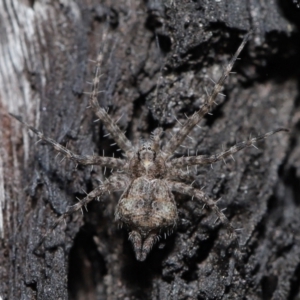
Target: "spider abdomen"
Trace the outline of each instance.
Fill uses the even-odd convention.
[[[155,179],[150,180],[145,176],[133,180],[128,190],[124,193],[117,206],[116,213],[116,219],[127,225],[130,229],[138,231],[143,235],[147,234],[150,232],[157,232],[163,229],[175,226],[178,217],[176,204],[173,195],[169,189],[165,180]]]

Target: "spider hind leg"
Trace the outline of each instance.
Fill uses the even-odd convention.
[[[196,198],[203,202],[205,206],[206,205],[215,213],[217,217],[216,221],[219,220],[227,229],[230,236],[230,237],[235,244],[239,247],[238,237],[235,229],[231,224],[228,219],[225,215],[222,210],[219,209],[216,203],[218,203],[217,202],[208,197],[202,190],[196,189],[188,185],[182,183],[176,182],[171,182],[170,180],[169,185],[171,189],[171,190],[179,193],[188,195]]]

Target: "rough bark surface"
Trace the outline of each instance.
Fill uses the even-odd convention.
[[[300,65],[300,12],[295,1],[223,0],[219,1],[199,0],[139,0],[17,1],[3,0],[0,5],[1,22],[0,69],[0,142],[0,223],[1,235],[0,258],[0,299],[290,299],[300,299],[300,136],[299,87]],[[213,213],[187,197],[176,195],[181,220],[175,233],[155,246],[147,260],[142,263],[136,261],[127,233],[114,223],[114,210],[120,194],[112,194],[98,202],[92,202],[83,215],[74,215],[50,234],[38,252],[33,252],[34,247],[59,216],[87,192],[91,191],[104,176],[102,168],[78,167],[56,155],[52,148],[42,143],[35,144],[36,137],[9,116],[8,112],[23,116],[26,121],[75,152],[83,154],[119,155],[101,124],[97,123],[91,110],[87,109],[89,85],[85,83],[93,78],[93,61],[101,49],[107,49],[101,84],[103,93],[99,94],[99,101],[116,121],[122,116],[118,123],[134,143],[160,125],[166,131],[164,139],[177,129],[177,123],[198,109],[213,84],[209,78],[217,80],[224,66],[239,45],[243,36],[251,27],[253,34],[224,89],[225,98],[220,97],[218,107],[201,123],[202,129],[196,128],[178,151],[182,154],[213,153],[248,137],[283,126],[291,129],[290,134],[280,133],[259,144],[258,149],[250,148],[236,155],[234,160],[198,170],[195,183],[215,199],[222,197],[220,204],[235,228],[242,228],[239,234],[241,256],[237,259],[233,254],[234,250],[225,228],[216,223]]]

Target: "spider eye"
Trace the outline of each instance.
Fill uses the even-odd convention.
[[[148,147],[148,150],[151,150],[151,147]]]

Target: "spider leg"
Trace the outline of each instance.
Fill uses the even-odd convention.
[[[217,216],[221,223],[225,225],[227,228],[231,237],[236,243],[238,246],[238,241],[236,232],[234,227],[232,226],[227,218],[221,210],[217,206],[215,201],[210,198],[203,191],[194,188],[189,185],[182,183],[170,181],[168,181],[168,184],[171,190],[182,194],[185,194],[190,196],[195,197],[201,201],[209,207]]]
[[[33,127],[24,122],[21,117],[10,113],[10,115],[16,119],[37,135],[40,139],[44,141],[53,146],[55,150],[63,154],[69,159],[73,160],[77,163],[84,165],[100,165],[105,166],[111,168],[120,168],[124,166],[125,162],[124,160],[111,157],[93,156],[84,156],[75,154],[65,147],[61,145],[54,140],[48,137],[44,136],[44,134]]]
[[[178,181],[191,182],[195,180],[195,176],[196,174],[195,170],[190,170],[188,167],[186,170],[182,170],[181,168],[176,165],[174,165],[172,164],[173,160],[169,161],[171,162],[167,162],[167,170],[166,179],[172,181]]]
[[[244,47],[251,33],[250,31],[244,38],[242,42],[228,64],[224,72],[214,87],[212,91],[208,96],[205,102],[202,106],[199,111],[196,112],[189,118],[186,121],[176,134],[173,135],[163,149],[164,155],[167,160],[183,141],[187,136],[190,132],[212,108],[215,104],[215,100],[222,89],[225,80],[228,76],[232,68],[240,53]]]
[[[150,137],[152,141],[153,145],[152,146],[155,151],[158,152],[160,148],[160,138],[163,132],[162,128],[159,127],[157,128],[151,133],[151,137]]]
[[[53,231],[64,219],[75,212],[79,211],[80,210],[90,202],[94,199],[101,196],[106,193],[109,192],[124,190],[126,187],[127,183],[127,179],[128,178],[123,175],[119,175],[115,174],[111,176],[105,181],[105,182],[86,195],[87,196],[79,201],[79,202],[72,206],[64,213],[58,218],[48,232],[45,233],[45,234],[34,249],[35,252],[40,246],[41,246],[45,239],[48,235],[48,233]]]
[[[98,118],[101,120],[111,136],[122,150],[126,153],[127,156],[131,156],[134,150],[131,142],[127,139],[125,135],[112,119],[110,117],[104,108],[100,107],[99,102],[98,104],[97,96],[99,92],[100,72],[100,68],[102,64],[103,58],[103,53],[100,53],[97,58],[96,63],[95,78],[94,76],[92,91],[90,95],[90,104]]]
[[[243,149],[254,145],[257,141],[265,139],[270,136],[278,132],[283,131],[289,131],[288,129],[284,128],[278,128],[278,129],[248,140],[240,142],[233,146],[229,148],[229,149],[218,154],[213,155],[209,156],[204,155],[184,157],[172,159],[171,161],[166,164],[177,168],[179,168],[184,167],[192,165],[200,165],[211,164],[221,160],[223,160],[228,157]]]

